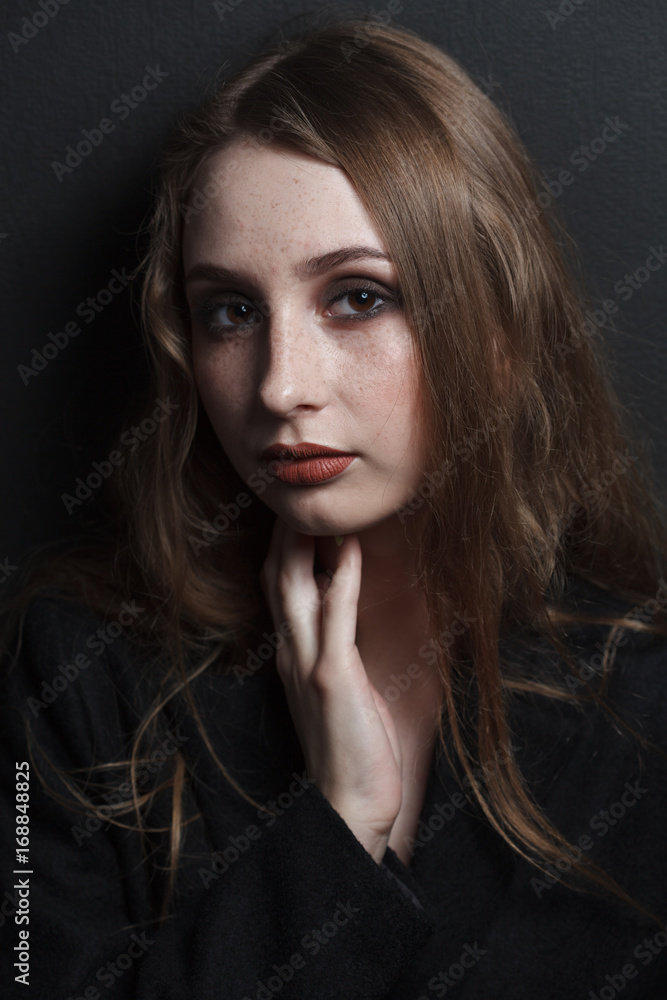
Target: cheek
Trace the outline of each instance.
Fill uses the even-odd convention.
[[[379,417],[391,424],[394,430],[401,428],[401,435],[409,436],[416,415],[419,396],[417,370],[411,352],[402,344],[389,354],[385,351],[368,372],[367,387],[372,387],[372,392],[366,392],[366,405],[370,405]]]
[[[195,382],[202,404],[217,435],[222,444],[224,434],[234,425],[235,417],[239,410],[241,402],[238,398],[238,388],[241,383],[236,379],[227,367],[221,363],[221,359],[210,352],[193,347],[193,371]]]
[[[421,390],[417,365],[410,352],[403,352],[387,369],[379,374],[379,383],[376,398],[378,405],[377,411],[380,418],[378,429],[383,448],[402,469],[421,468],[424,460],[423,450],[424,446],[421,419]]]

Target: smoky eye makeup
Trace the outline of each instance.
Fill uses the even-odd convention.
[[[325,300],[326,318],[341,324],[359,323],[373,319],[401,305],[401,298],[398,291],[382,283],[364,278],[349,278],[334,282],[326,293]],[[198,322],[210,334],[232,334],[258,326],[269,315],[263,303],[235,291],[222,290],[195,301],[189,317]],[[347,304],[349,311],[344,310]]]

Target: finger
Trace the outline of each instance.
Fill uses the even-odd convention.
[[[291,591],[293,584],[292,578],[297,571],[289,555],[291,543],[286,540],[289,529],[285,521],[277,515],[275,521],[268,551],[260,573],[260,581],[276,629],[289,620],[289,616],[298,617],[292,608],[288,592],[285,600],[280,590]],[[319,603],[319,599],[312,602],[316,607]]]
[[[322,657],[334,661],[349,652],[355,644],[356,637],[358,606],[361,579],[362,559],[361,547],[357,534],[347,535],[339,550],[337,566],[323,600],[321,632],[320,640]]]
[[[284,618],[291,626],[291,641],[296,666],[305,678],[316,662],[319,646],[319,623],[321,600],[314,574],[315,541],[313,536],[301,533],[286,525],[282,536],[277,584],[278,599]]]

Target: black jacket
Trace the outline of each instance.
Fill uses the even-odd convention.
[[[123,626],[107,627],[89,610],[71,601],[40,597],[30,604],[18,666],[4,680],[2,704],[2,995],[50,1000],[116,998],[176,1000],[267,1000],[277,996],[294,1000],[430,1000],[447,995],[465,1000],[577,998],[667,999],[667,933],[622,905],[565,888],[555,867],[545,876],[513,852],[490,826],[436,748],[410,868],[389,848],[378,866],[306,774],[280,679],[269,661],[243,678],[209,671],[193,682],[194,698],[215,751],[236,783],[278,817],[252,806],[221,777],[181,697],[162,718],[153,754],[139,776],[140,789],[158,785],[181,747],[191,775],[184,817],[204,816],[187,824],[174,913],[159,930],[150,921],[150,900],[164,888],[165,836],[154,832],[142,847],[140,835],[59,804],[46,794],[30,765],[28,864],[17,860],[15,793],[15,769],[30,759],[23,719],[30,721],[36,764],[49,776],[47,761],[85,773],[93,762],[119,761],[157,688],[144,656],[125,638]],[[597,711],[538,696],[515,695],[511,706],[512,747],[535,798],[562,833],[648,907],[667,920],[667,761],[659,754],[640,750]],[[628,641],[618,645],[611,694],[627,718],[665,750],[667,746],[667,640],[627,631]],[[570,633],[582,669],[573,689],[589,680],[606,627],[588,626]],[[171,800],[161,793],[146,821],[167,827]],[[120,775],[107,772],[96,801],[113,805]],[[526,660],[535,675],[554,661],[536,653]],[[589,589],[603,609],[629,608]],[[27,951],[29,958],[28,986],[15,980]],[[50,784],[66,797],[66,789],[51,775]],[[568,859],[564,854],[559,867],[567,879]],[[502,654],[512,656],[512,643],[503,643]]]

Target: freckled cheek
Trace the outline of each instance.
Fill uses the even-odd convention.
[[[396,349],[391,352],[386,348],[375,352],[368,352],[365,359],[359,361],[356,373],[356,382],[359,383],[361,374],[364,389],[367,395],[371,391],[376,409],[387,417],[389,410],[400,411],[403,415],[412,410],[417,390],[417,382],[413,359],[405,350]]]
[[[386,351],[377,360],[376,364],[368,366],[364,372],[364,384],[360,404],[365,410],[372,428],[376,446],[389,462],[396,462],[399,466],[411,465],[417,458],[415,447],[418,443],[418,382],[413,358],[403,351],[396,351],[389,358]]]
[[[211,353],[195,353],[193,357],[193,369],[195,381],[203,406],[216,433],[222,442],[224,436],[228,435],[240,418],[245,404],[239,389],[245,384],[236,371],[234,366],[225,364],[223,360]]]

